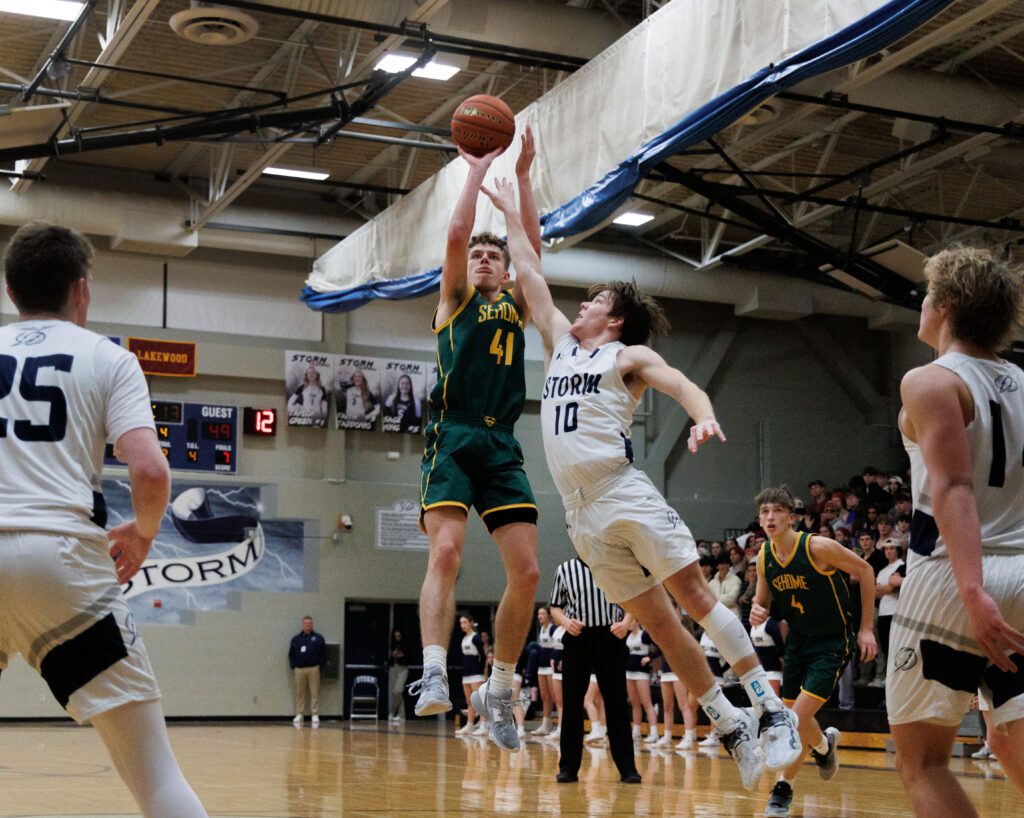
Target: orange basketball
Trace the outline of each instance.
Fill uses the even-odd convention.
[[[505,102],[493,96],[481,94],[467,98],[456,107],[451,124],[452,137],[455,143],[473,156],[482,156],[498,148],[507,148],[512,142],[515,131],[514,114]]]

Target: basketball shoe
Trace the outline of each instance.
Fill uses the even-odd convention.
[[[785,769],[797,761],[803,754],[802,742],[797,731],[798,717],[796,713],[784,705],[780,699],[772,698],[763,704],[757,732],[759,740],[764,751],[765,765],[771,772]]]
[[[414,713],[418,716],[431,716],[450,711],[452,707],[449,695],[448,679],[443,669],[428,664],[424,669],[422,677],[408,685],[409,693],[415,695],[419,693]]]
[[[828,749],[823,755],[812,749],[811,754],[819,770],[820,777],[825,780],[829,780],[835,776],[839,766],[837,752],[837,746],[841,733],[836,727],[829,727],[825,729],[824,734],[828,742]]]
[[[765,764],[763,752],[756,738],[758,726],[757,720],[749,708],[739,708],[740,720],[731,732],[722,734],[721,741],[738,766],[744,788],[748,790],[755,789],[764,770]]]
[[[790,808],[793,798],[793,793],[792,786],[788,783],[784,781],[779,781],[774,785],[767,805],[763,814],[768,818],[789,818],[790,814]]]
[[[486,682],[471,694],[472,705],[478,712],[486,715],[489,739],[501,749],[510,752],[516,752],[521,748],[514,715],[515,700],[512,689],[494,693],[489,690],[489,682]]]

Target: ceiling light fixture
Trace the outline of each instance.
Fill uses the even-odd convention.
[[[632,227],[640,226],[654,219],[654,215],[638,212],[626,212],[614,219],[612,223]]]
[[[76,20],[84,7],[84,3],[67,0],[0,0],[0,13],[8,13],[67,21],[72,21]]]
[[[460,66],[432,60],[424,66],[414,71],[412,76],[441,81],[447,81],[461,70]],[[375,69],[390,73],[400,73],[416,62],[418,56],[401,53],[389,53],[382,57],[375,66]]]
[[[263,169],[262,174],[269,175],[294,178],[317,181],[323,181],[329,178],[330,173],[322,171],[270,166]]]

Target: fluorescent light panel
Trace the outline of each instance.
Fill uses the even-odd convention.
[[[460,68],[456,66],[444,64],[433,60],[424,66],[414,71],[413,76],[442,81],[446,81],[459,72]],[[402,54],[392,53],[386,55],[376,64],[375,68],[390,73],[398,73],[406,69],[416,61],[418,57]]]
[[[613,223],[633,227],[640,226],[654,219],[654,215],[637,212],[626,212],[613,220]]]
[[[71,2],[71,0],[0,0],[0,13],[9,13],[68,21],[76,20],[85,5],[80,2]]]
[[[330,175],[329,172],[306,170],[282,167],[271,167],[264,168],[263,174],[309,180],[322,181],[328,179]]]

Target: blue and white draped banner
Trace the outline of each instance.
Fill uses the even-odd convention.
[[[780,90],[869,56],[899,40],[944,9],[950,0],[673,0],[515,117],[518,134],[529,123],[536,133],[538,153],[531,176],[546,238],[568,237],[600,225],[628,199],[638,182],[658,163],[716,134]],[[301,297],[313,310],[347,312],[375,299],[403,299],[421,296],[437,290],[448,220],[466,179],[467,165],[458,159],[316,260]],[[480,198],[475,229],[504,234],[504,222],[485,199]],[[517,144],[493,163],[491,176],[513,178]]]

